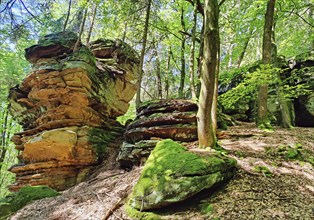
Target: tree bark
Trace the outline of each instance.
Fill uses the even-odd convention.
[[[74,52],[77,51],[78,51],[80,44],[82,36],[84,29],[86,19],[88,10],[88,7],[87,7],[89,0],[86,3],[85,7],[83,16],[80,26],[80,30],[78,38],[73,50]]]
[[[97,9],[98,5],[96,4],[95,3],[94,8],[92,14],[91,24],[88,32],[86,43],[88,44],[90,41],[91,35],[94,25],[96,15],[97,11]]]
[[[158,51],[157,48],[158,48],[155,43],[156,43],[154,40],[154,53],[156,60],[156,71],[157,87],[157,97],[158,99],[162,99],[162,90],[161,75],[160,64],[160,60],[158,55]]]
[[[264,30],[263,37],[263,43],[262,58],[263,64],[267,65],[272,63],[272,32],[274,21],[274,17],[275,1],[277,0],[269,0],[266,11],[265,16]],[[258,93],[258,100],[257,121],[257,125],[262,128],[268,128],[269,126],[267,105],[268,93],[268,85],[264,82],[260,87]]]
[[[195,0],[194,5],[194,14],[193,21],[192,38],[192,42],[190,54],[190,87],[191,91],[192,99],[195,100],[197,99],[196,94],[195,84],[194,79],[195,76],[194,71],[195,68],[194,67],[195,61],[194,63],[195,57],[195,52],[196,34],[197,16],[197,0]]]
[[[254,29],[252,25],[250,28],[250,29],[249,33],[245,40],[243,47],[243,48],[239,57],[237,61],[237,68],[240,68],[242,62],[248,46],[250,40],[253,34]]]
[[[3,117],[1,137],[1,145],[2,149],[0,149],[0,169],[1,171],[2,163],[4,160],[7,150],[6,151],[7,142],[7,138],[8,122],[8,114],[9,116],[8,110],[8,106],[4,111]]]
[[[144,57],[146,48],[147,38],[149,23],[150,12],[152,0],[148,0],[148,5],[147,3],[145,22],[143,36],[142,50],[141,51],[139,69],[139,75],[138,90],[136,96],[136,109],[138,109],[140,104],[141,104],[141,96],[140,98],[141,92],[141,84],[142,80],[143,70]]]
[[[178,93],[179,98],[183,98],[184,94],[182,93],[184,93],[185,75],[186,75],[185,68],[185,44],[186,40],[185,35],[182,34],[181,47],[181,75],[180,79],[179,94]],[[181,26],[184,32],[186,31],[186,29],[184,19],[184,10],[185,9],[181,8]]]
[[[128,22],[126,20],[124,23],[125,28],[124,26],[124,29],[122,39],[123,43],[124,41],[125,43],[127,31],[128,26]]]
[[[166,72],[165,81],[165,85],[166,99],[170,98],[169,97],[169,86],[170,88],[169,82],[170,68],[171,52],[171,47],[169,47],[167,59]]]
[[[217,88],[217,83],[219,67],[219,29],[218,25],[219,11],[218,4],[217,0],[205,0],[204,9],[204,56],[201,80],[201,88],[199,100],[199,107],[197,115],[198,130],[199,148],[213,147],[216,143],[215,118],[217,108],[215,105],[217,104],[217,100],[215,100],[217,96],[217,91],[215,92]]]
[[[200,94],[201,85],[201,81],[200,81],[202,70],[203,56],[204,50],[203,52],[204,46],[204,17],[203,19],[203,23],[201,33],[200,40],[201,38],[199,49],[199,55],[197,59],[197,77],[196,90],[196,94],[198,98]]]
[[[309,31],[309,39],[311,39],[313,40],[310,40],[309,49],[310,50],[314,50],[314,38],[313,38],[314,32],[314,28],[311,28],[310,26]],[[310,23],[313,23],[314,19],[313,17],[314,5],[313,3],[309,2],[309,15],[308,13],[309,18],[310,19],[308,19]]]
[[[70,14],[71,8],[71,6],[72,0],[69,0],[68,10],[66,19],[64,24],[63,31],[65,31],[67,26]]]

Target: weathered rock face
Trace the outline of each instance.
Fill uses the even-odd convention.
[[[286,101],[286,103],[289,113],[293,125],[303,127],[313,127],[314,125],[313,95],[314,85],[314,51],[310,51],[303,54],[301,54],[292,59],[286,60],[283,58],[278,57],[277,67],[282,69],[282,72],[280,76],[282,83],[281,83],[284,88],[286,86],[295,89],[295,92],[298,96]],[[256,110],[256,106],[255,102],[256,98],[253,93],[245,98],[241,99],[230,108],[223,106],[223,112],[227,114],[232,115],[235,119],[243,121],[254,121]],[[282,125],[281,105],[278,96],[278,84],[273,83],[269,86],[268,110],[272,116],[271,120],[273,124]],[[260,63],[256,63],[249,68],[245,68],[245,71],[240,69],[234,72],[234,76],[229,82],[225,81],[219,85],[219,93],[222,94],[235,87],[245,78],[245,75],[253,72],[257,69]],[[310,92],[306,94],[301,94],[299,95],[301,86]]]
[[[122,144],[120,152],[118,156],[118,160],[123,167],[131,167],[134,165],[139,165],[145,161],[148,157],[158,141],[169,138],[182,143],[195,141],[198,139],[197,134],[197,121],[196,116],[198,108],[197,104],[191,100],[173,99],[171,100],[154,100],[142,104],[138,110],[136,119],[128,125],[124,134],[125,142]],[[219,111],[217,114],[218,128],[224,129],[229,125],[234,125],[234,123],[229,116]]]
[[[197,106],[194,102],[186,100],[158,100],[145,103],[139,108],[137,117],[133,122],[128,125],[124,134],[125,142],[122,146],[118,159],[123,166],[127,166],[138,165],[149,156],[150,153],[160,139],[165,139],[169,138],[176,141],[188,142],[197,140],[197,129],[196,120]]]
[[[206,189],[208,189],[230,179],[234,175],[236,160],[213,154],[207,151],[195,152],[193,153],[189,151],[181,145],[171,140],[167,139],[159,142],[149,157],[142,171],[140,178],[134,188],[130,198],[129,205],[138,210],[145,210],[159,208],[181,201],[185,200],[194,195]]]
[[[138,81],[138,56],[135,51],[126,44],[113,41],[101,40],[91,43],[91,50],[82,44],[77,51],[73,51],[77,36],[69,31],[48,35],[39,40],[38,44],[26,49],[25,58],[33,64],[31,73],[25,78],[21,84],[11,89],[9,94],[10,112],[15,119],[21,124],[24,130],[14,135],[13,139],[17,149],[21,151],[20,158],[20,165],[12,167],[11,171],[17,174],[17,182],[10,188],[15,191],[24,185],[47,185],[59,190],[64,189],[82,180],[93,166],[105,159],[106,145],[122,133],[122,126],[114,119],[126,112],[130,101],[136,92],[136,85]]]

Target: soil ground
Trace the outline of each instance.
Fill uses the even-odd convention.
[[[160,210],[155,211],[165,219],[185,219],[189,220],[216,219],[300,219],[308,220],[314,219],[314,169],[307,159],[314,156],[314,128],[299,128],[289,129],[275,128],[275,132],[266,132],[255,128],[253,124],[246,123],[238,126],[229,127],[227,131],[219,132],[220,145],[227,150],[228,156],[235,158],[238,162],[238,170],[235,176],[227,184],[212,191],[203,192],[185,202]],[[118,208],[117,204],[122,204],[126,195],[130,193],[140,174],[141,168],[137,167],[130,171],[121,170],[115,163],[111,164],[103,164],[85,181],[63,192],[60,196],[36,201],[25,207],[12,216],[10,220],[32,220],[36,219],[55,220],[94,220],[103,219],[106,215],[110,220],[129,219],[124,212],[123,206]],[[296,151],[299,155],[292,154],[288,159],[282,146],[290,146],[292,150],[299,146]]]

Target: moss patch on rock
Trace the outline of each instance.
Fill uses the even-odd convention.
[[[52,197],[61,194],[47,186],[23,186],[18,192],[9,194],[8,196],[3,199],[0,200],[0,220],[4,220],[5,219],[10,215],[14,213],[32,201],[48,197]]]
[[[232,159],[213,153],[205,151],[201,151],[201,153],[194,153],[190,152],[183,146],[167,138],[166,140],[160,141],[150,155],[143,169],[140,179],[134,188],[129,202],[130,206],[139,210],[145,210],[163,207],[176,202],[182,201],[206,189],[208,189],[221,183],[231,178],[234,174],[236,161]]]
[[[143,212],[136,209],[127,204],[124,207],[124,209],[127,215],[131,218],[135,220],[139,219],[146,220],[161,220],[162,218],[158,215],[154,213],[150,212]]]

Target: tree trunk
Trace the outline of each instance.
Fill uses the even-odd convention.
[[[8,106],[4,111],[2,123],[3,123],[2,125],[1,140],[0,147],[1,145],[2,149],[0,149],[0,169],[1,171],[2,163],[4,160],[6,153],[7,149],[6,151],[7,142],[6,140],[7,136],[8,122]]]
[[[150,11],[152,0],[148,0],[148,2],[146,10],[145,24],[144,27],[142,48],[140,57],[139,72],[138,90],[136,96],[136,109],[138,109],[140,104],[141,104],[141,96],[140,98],[141,92],[141,86],[143,71],[143,65],[145,52],[146,48],[147,38],[149,23]]]
[[[249,34],[246,38],[244,43],[243,48],[239,57],[237,61],[237,68],[240,68],[242,62],[247,48],[250,40],[253,34],[254,29],[252,25],[250,28]]]
[[[127,30],[128,26],[128,22],[126,20],[124,23],[125,28],[124,26],[124,29],[122,38],[122,42],[125,42],[126,38]]]
[[[235,44],[234,43],[230,43],[228,50],[228,62],[226,70],[229,70],[231,67],[232,69],[233,63],[232,55]]]
[[[215,121],[216,109],[217,100],[215,100],[217,96],[217,84],[219,65],[219,29],[218,25],[219,11],[218,4],[217,0],[205,0],[204,5],[204,56],[201,80],[201,88],[199,100],[199,107],[197,115],[198,131],[199,147],[202,148],[211,147],[215,146],[216,142]]]
[[[156,43],[154,40],[154,53],[156,60],[156,71],[157,87],[157,97],[158,99],[162,99],[162,89],[161,78],[160,61],[158,54],[158,52],[157,48],[158,48],[155,43]]]
[[[283,90],[283,86],[281,78],[279,72],[278,74],[278,78],[277,95],[279,103],[280,108],[279,110],[281,114],[281,123],[280,125],[284,128],[292,128],[293,126],[293,116],[291,106],[292,106],[292,102],[291,100],[284,97],[285,95]],[[277,47],[275,37],[275,29],[276,23],[274,19],[271,39],[272,43],[271,56],[271,60],[272,64],[276,65],[277,63]]]
[[[96,4],[95,3],[94,8],[92,14],[91,24],[88,32],[86,43],[88,44],[90,41],[91,35],[93,28],[94,24],[97,11],[97,9],[98,5]]]
[[[184,94],[182,93],[184,93],[185,75],[186,75],[185,68],[185,45],[186,39],[184,34],[182,34],[181,49],[181,75],[180,79],[179,94],[179,98],[183,98]],[[181,9],[181,26],[184,32],[186,31],[186,29],[184,19],[184,11],[182,7]]]
[[[68,10],[66,19],[64,24],[63,31],[65,31],[67,26],[70,14],[71,8],[71,4],[72,0],[69,0]]]
[[[266,11],[265,16],[264,30],[263,37],[263,45],[262,58],[263,64],[271,64],[272,62],[272,31],[274,20],[274,15],[275,1],[277,0],[269,0]],[[258,93],[258,100],[257,121],[257,125],[262,128],[267,128],[269,127],[269,123],[267,115],[268,111],[267,109],[268,89],[268,85],[264,83],[260,86]]]
[[[169,83],[170,69],[171,52],[171,47],[169,47],[167,59],[166,72],[165,81],[165,85],[166,99],[170,98],[169,97],[169,85],[170,87]]]
[[[309,39],[313,39],[308,42],[310,43],[309,46],[309,50],[314,50],[314,38],[313,38],[314,32],[314,28],[312,28],[310,27],[308,31],[309,31]],[[310,23],[313,23],[314,19],[313,18],[314,4],[310,2],[309,3],[309,19],[308,19]]]
[[[194,79],[195,76],[194,71],[195,68],[194,67],[195,61],[194,63],[195,57],[195,52],[196,34],[197,16],[197,0],[195,0],[194,3],[194,13],[193,22],[192,37],[192,41],[190,55],[190,84],[192,99],[195,100],[197,99],[196,94],[195,84]]]
[[[89,0],[86,3],[83,16],[80,26],[80,30],[78,38],[73,50],[74,52],[77,51],[78,51],[80,44],[82,36],[84,29],[86,19],[88,10],[88,4]]]
[[[203,52],[204,46],[204,17],[203,19],[203,23],[201,33],[200,39],[199,56],[197,60],[198,65],[197,68],[197,77],[196,90],[196,94],[198,98],[200,94],[201,85],[201,81],[200,81],[202,70],[203,59],[203,55],[204,51]]]

